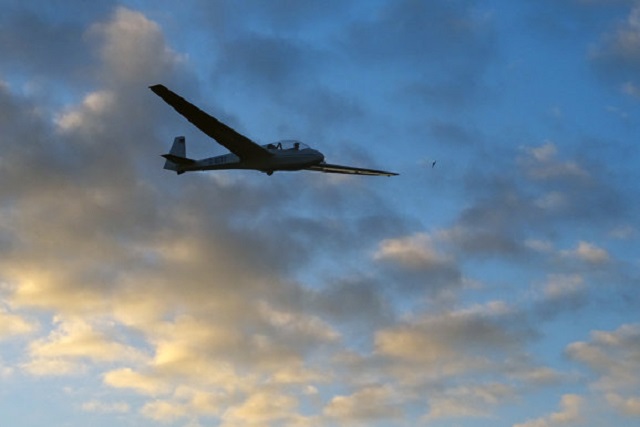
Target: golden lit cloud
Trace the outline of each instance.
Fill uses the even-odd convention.
[[[225,411],[222,417],[223,422],[222,427],[249,426],[260,426],[289,419],[295,411],[298,405],[297,399],[292,396],[281,394],[274,392],[265,391],[251,394],[244,402]]]
[[[0,305],[0,340],[8,337],[30,333],[37,329],[37,325],[33,322],[31,322],[18,315],[7,312]]]
[[[586,385],[608,414],[638,417],[638,325],[630,324],[608,331],[593,331],[588,339],[569,337],[562,315],[574,309],[581,321],[567,329],[584,337],[592,325],[633,315],[636,256],[632,250],[636,236],[632,191],[610,183],[634,168],[615,162],[593,165],[589,147],[625,146],[622,135],[590,135],[590,126],[580,126],[580,155],[573,155],[568,138],[573,114],[569,101],[553,100],[555,128],[519,129],[507,111],[498,111],[506,126],[488,129],[467,98],[485,82],[484,70],[502,69],[506,76],[516,70],[492,64],[499,13],[444,0],[426,2],[357,2],[357,6],[314,7],[310,2],[268,2],[248,12],[233,2],[205,2],[174,14],[142,1],[135,4],[145,12],[103,2],[80,2],[73,7],[38,8],[25,1],[0,17],[0,127],[3,131],[0,164],[0,375],[3,401],[20,416],[25,397],[40,408],[27,415],[40,424],[61,419],[113,424],[126,421],[196,427],[378,425],[446,423],[449,418],[468,425],[485,416],[499,424],[528,419],[521,427],[547,427],[582,423],[587,404],[577,393],[562,396],[558,409],[516,418],[512,404]],[[259,139],[290,131],[313,140],[334,160],[372,167],[396,162],[402,176],[386,180],[296,172],[269,177],[245,171],[179,176],[163,171],[161,157],[174,135],[189,134],[189,155],[220,150],[146,88],[163,82],[239,130]],[[633,47],[639,8],[635,8],[604,47]],[[421,145],[429,129],[453,144],[432,140],[437,163],[415,164],[427,155]],[[405,109],[419,110],[426,99],[429,105],[465,103],[466,108],[410,116]],[[551,141],[519,150],[513,145],[560,129]],[[593,101],[612,121],[629,106],[604,107]],[[630,76],[622,89],[636,97],[638,84]],[[385,68],[402,71],[396,80],[377,74]],[[566,361],[547,367],[541,361],[557,361],[566,342]],[[605,304],[625,306],[609,318]],[[543,122],[550,105],[535,105]],[[496,102],[489,88],[481,104]],[[377,143],[392,134],[392,144]]]
[[[166,381],[156,377],[138,373],[129,368],[124,368],[107,372],[104,376],[104,383],[115,388],[127,388],[132,389],[142,394],[153,396],[169,392],[171,388]]]
[[[57,329],[52,331],[47,338],[37,339],[29,344],[29,361],[23,364],[23,368],[28,372],[34,375],[63,375],[76,373],[84,371],[84,362],[103,363],[121,361],[141,361],[146,357],[138,349],[121,343],[101,332],[94,329],[92,325],[79,318],[56,318]]]

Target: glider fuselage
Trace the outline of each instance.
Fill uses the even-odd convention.
[[[277,171],[292,171],[301,170],[320,163],[324,160],[324,155],[318,151],[307,147],[301,148],[268,148],[276,144],[262,145],[266,149],[272,154],[272,156],[242,160],[237,155],[230,153],[203,159],[197,160],[190,164],[183,167],[183,171],[198,171],[232,169],[245,169],[258,170],[267,173]]]

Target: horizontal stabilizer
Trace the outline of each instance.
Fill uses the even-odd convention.
[[[163,154],[162,157],[176,164],[181,165],[187,165],[195,163],[195,160],[170,154]]]

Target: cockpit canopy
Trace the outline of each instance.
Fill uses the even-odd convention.
[[[301,150],[306,149],[311,147],[297,140],[282,140],[277,142],[268,144],[264,146],[266,148],[270,150]]]

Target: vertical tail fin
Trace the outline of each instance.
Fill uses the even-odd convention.
[[[179,174],[185,172],[184,166],[190,164],[194,162],[193,160],[186,157],[186,142],[184,136],[179,136],[175,138],[171,148],[169,154],[162,155],[166,160],[164,167],[164,169],[175,171]]]

